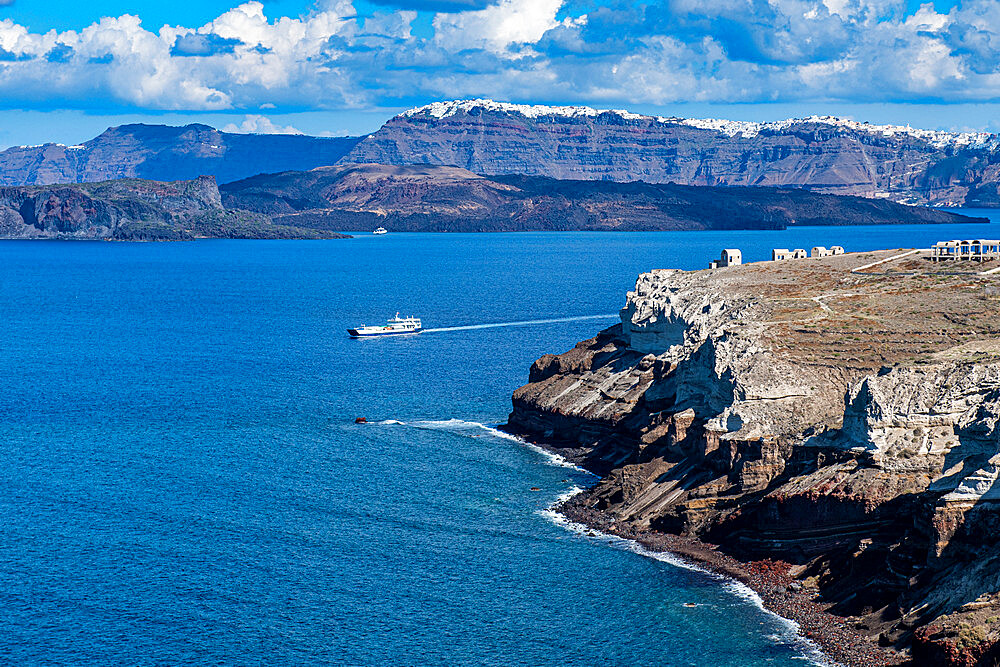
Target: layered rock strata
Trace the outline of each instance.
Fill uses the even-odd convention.
[[[357,144],[343,160],[349,162],[452,165],[487,175],[516,174],[538,175],[561,178],[703,185],[801,187],[829,193],[879,197],[910,203],[977,206],[999,206],[1000,163],[995,159],[1000,142],[994,134],[938,132],[819,116],[765,123],[653,116],[580,107],[556,107],[509,104],[485,100],[461,100],[435,103],[400,114]]]
[[[818,259],[766,262],[699,272],[660,270],[640,276],[621,313],[621,322],[561,355],[545,355],[532,366],[528,384],[515,392],[508,429],[561,449],[603,475],[602,481],[572,501],[580,514],[598,512],[616,526],[698,538],[741,560],[780,559],[797,585],[872,641],[911,651],[918,664],[990,665],[1000,650],[1000,531],[1000,428],[1000,277],[981,274],[989,265],[933,265],[924,255],[911,255],[859,271],[851,270],[895,255],[888,251]]]

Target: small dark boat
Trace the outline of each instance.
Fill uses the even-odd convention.
[[[357,417],[354,423],[357,424],[361,424],[368,423],[366,418],[364,417]]]

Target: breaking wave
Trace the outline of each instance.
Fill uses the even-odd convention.
[[[584,469],[574,464],[559,454],[545,449],[516,436],[489,425],[474,421],[470,421],[452,418],[445,420],[421,420],[406,422],[390,419],[378,423],[388,425],[400,425],[427,430],[440,430],[466,437],[481,437],[485,435],[514,442],[530,450],[543,456],[547,464],[559,467],[568,468],[581,473],[592,474]]]
[[[556,509],[559,505],[585,490],[581,486],[573,485],[555,498],[550,505],[537,513],[552,523],[580,537],[665,563],[671,566],[700,573],[717,581],[732,595],[747,602],[776,621],[779,626],[779,633],[768,636],[773,642],[791,647],[801,653],[801,658],[818,667],[837,667],[837,664],[823,654],[815,643],[802,636],[798,624],[766,608],[761,597],[747,585],[707,569],[672,553],[651,550],[636,541],[599,531],[570,519]],[[395,425],[427,430],[439,430],[466,437],[493,437],[514,442],[543,456],[546,464],[570,469],[587,474],[592,474],[562,456],[492,426],[478,422],[452,418],[445,420],[426,420],[404,421],[389,419],[377,423],[385,425]]]
[[[837,663],[823,654],[818,645],[801,635],[799,624],[766,608],[761,597],[747,585],[707,569],[672,553],[650,550],[636,541],[603,532],[571,520],[556,509],[561,504],[585,490],[580,487],[574,486],[558,496],[545,510],[539,510],[538,514],[544,517],[554,524],[578,536],[615,548],[627,551],[680,568],[700,573],[717,581],[732,595],[751,604],[779,623],[779,634],[767,635],[774,643],[790,646],[801,653],[801,657],[817,667],[839,667]]]

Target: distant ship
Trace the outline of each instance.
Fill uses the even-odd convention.
[[[385,228],[380,226],[376,229],[373,232],[374,235],[380,235],[387,234],[388,232]]]
[[[419,333],[422,330],[421,319],[412,317],[401,317],[396,312],[396,316],[388,320],[387,325],[381,326],[367,326],[363,325],[357,328],[347,330],[350,336],[355,338],[388,335],[413,334]]]

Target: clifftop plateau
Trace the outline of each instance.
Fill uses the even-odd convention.
[[[961,206],[999,206],[1000,160],[996,159],[1000,141],[994,133],[955,133],[864,123],[822,115],[767,123],[653,116],[588,108],[506,104],[483,99],[433,103],[401,114],[356,145],[343,162],[376,162],[390,164],[432,164],[456,166],[485,175],[524,174],[557,178],[711,185],[800,187],[828,193],[878,197],[909,203]]]
[[[464,113],[471,114],[487,112],[521,116],[533,119],[546,118],[594,118],[608,114],[624,121],[652,121],[662,124],[677,124],[717,131],[730,137],[738,135],[748,138],[767,132],[779,132],[798,125],[809,123],[838,127],[873,136],[891,137],[906,136],[925,141],[936,148],[959,147],[985,148],[991,150],[1000,149],[1000,140],[995,133],[979,132],[953,132],[921,129],[896,125],[881,125],[830,116],[813,116],[765,122],[742,121],[706,118],[702,119],[643,115],[623,110],[600,110],[585,106],[557,106],[514,104],[485,99],[436,102],[409,110],[400,115],[407,117],[423,117],[441,119]]]
[[[795,189],[699,187],[631,182],[560,180],[538,176],[480,176],[462,168],[425,165],[401,166],[370,164],[347,164],[301,172],[266,174],[221,186],[224,204],[269,215],[279,222],[318,229],[369,230],[381,225],[393,231],[651,230],[780,229],[795,225],[833,225],[970,222],[983,221],[923,207],[910,207],[883,200],[823,195]]]
[[[735,574],[768,571],[767,584],[747,573],[768,603],[784,612],[807,603],[842,621],[842,627],[861,637],[853,647],[826,641],[831,656],[850,665],[902,663],[908,651],[917,665],[992,665],[1000,654],[1000,495],[996,483],[1000,470],[1000,274],[982,274],[998,263],[933,263],[922,253],[893,258],[900,250],[760,263],[696,272],[658,270],[640,276],[621,313],[621,322],[562,355],[545,355],[532,366],[528,384],[515,392],[508,429],[563,451],[603,475],[602,481],[565,505],[567,514],[619,534],[676,535],[716,545],[719,555],[744,562]]]

